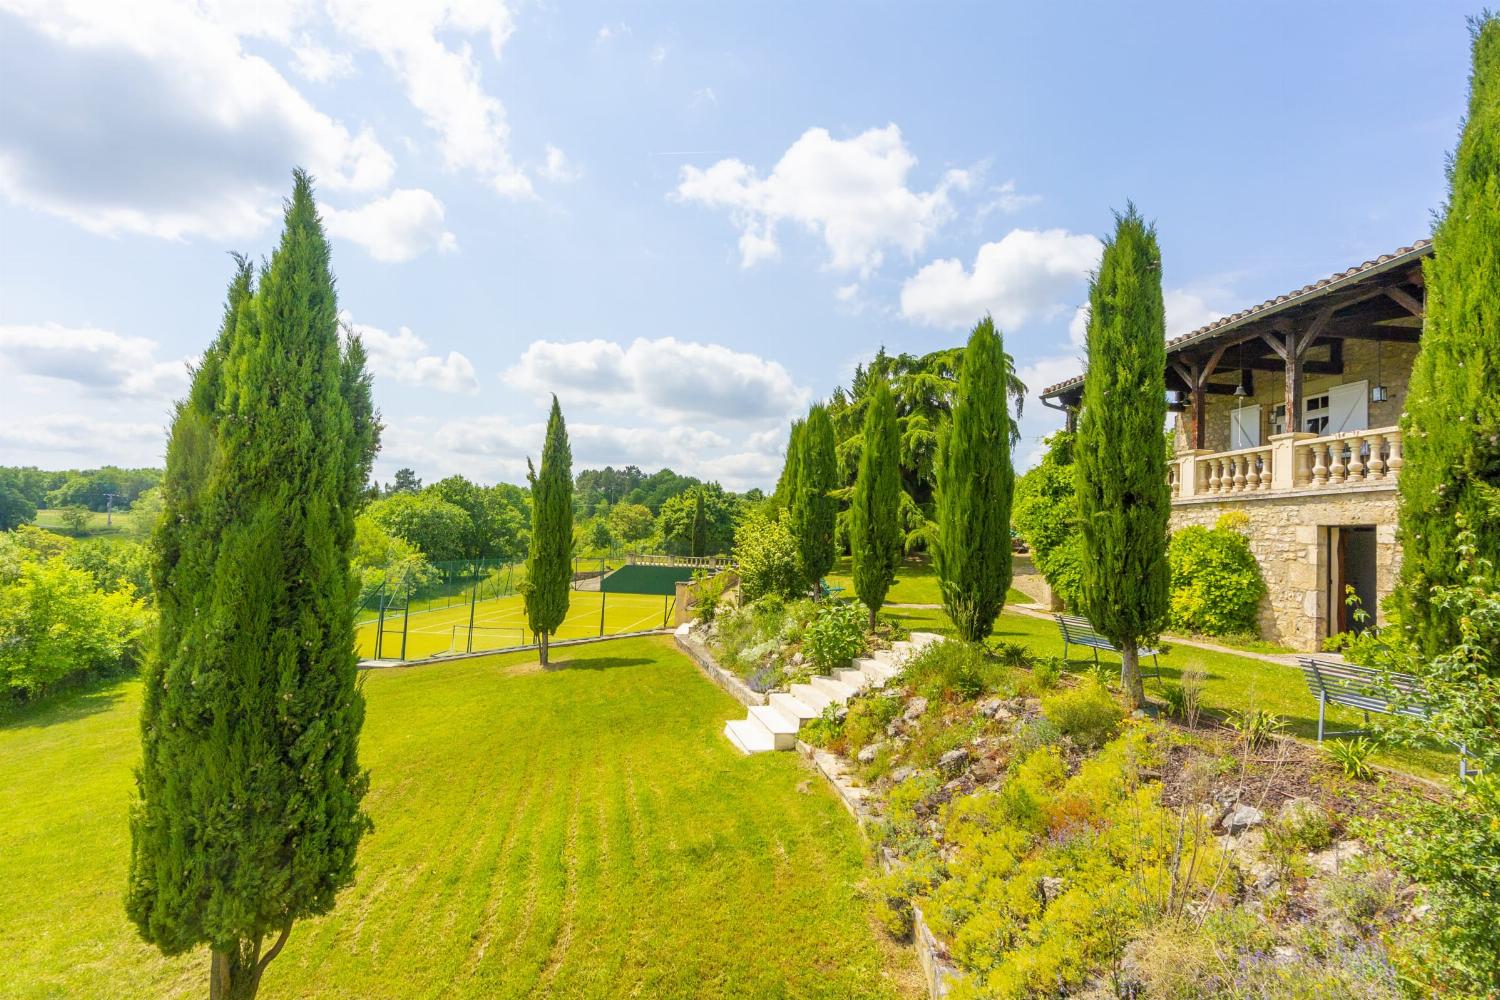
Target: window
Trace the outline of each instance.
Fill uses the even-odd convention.
[[[1328,394],[1324,393],[1316,396],[1307,397],[1304,404],[1304,431],[1321,435],[1327,430],[1330,421],[1329,398]]]

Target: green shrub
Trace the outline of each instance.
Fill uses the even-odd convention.
[[[1077,608],[1081,589],[1083,549],[1079,531],[1072,458],[1074,435],[1061,431],[1046,439],[1047,450],[1040,463],[1019,477],[1015,486],[1013,520],[1016,529],[1027,542],[1032,561],[1059,599],[1070,608]]]
[[[1091,683],[1047,697],[1042,704],[1044,715],[1053,722],[1063,734],[1069,737],[1080,747],[1090,749],[1102,744],[1112,736],[1125,716],[1124,710],[1112,695],[1099,685]]]
[[[1179,631],[1220,636],[1236,633],[1255,633],[1259,603],[1266,591],[1264,580],[1246,539],[1239,529],[1241,521],[1229,513],[1212,529],[1193,524],[1172,534],[1168,549],[1172,578],[1169,612],[1170,627]]]
[[[1259,748],[1272,737],[1287,729],[1287,720],[1263,709],[1243,709],[1231,716],[1229,723],[1244,743],[1251,749]]]
[[[1007,670],[987,654],[983,646],[952,639],[939,643],[931,643],[910,658],[904,667],[903,678],[916,691],[931,700],[950,698],[967,701],[986,693],[1009,688]]]
[[[1034,659],[1029,648],[1020,643],[1012,642],[999,642],[994,648],[994,655],[998,661],[1008,667],[1015,668],[1027,668],[1033,665]]]
[[[825,748],[832,747],[845,737],[845,719],[840,717],[838,704],[828,704],[819,715],[804,723],[798,734],[799,738],[812,745]]]
[[[925,853],[909,863],[895,867],[874,881],[875,909],[877,918],[892,937],[898,940],[908,939],[913,931],[914,916],[912,905],[913,898],[928,892],[941,881],[941,863],[929,853]]]
[[[1329,740],[1323,744],[1325,752],[1340,768],[1345,777],[1364,782],[1374,781],[1375,773],[1369,762],[1376,749],[1376,744],[1365,736],[1358,736],[1351,740],[1337,739]]]
[[[768,594],[791,599],[801,590],[801,574],[796,545],[784,510],[779,516],[753,508],[734,531],[734,551],[742,592],[747,600],[753,601]]]
[[[900,698],[879,693],[855,699],[849,707],[843,727],[849,753],[855,753],[882,737],[888,724],[901,714],[903,703]]]
[[[822,672],[848,667],[850,661],[864,652],[867,640],[866,633],[868,610],[860,602],[842,602],[826,601],[821,603],[818,613],[803,634],[803,651],[811,662]]]
[[[1065,663],[1061,658],[1056,656],[1039,658],[1032,667],[1032,677],[1037,687],[1044,691],[1053,689],[1058,685],[1065,670]]]
[[[1168,681],[1161,684],[1161,695],[1164,709],[1167,715],[1173,718],[1182,718],[1185,714],[1187,699],[1187,695],[1181,683]]]

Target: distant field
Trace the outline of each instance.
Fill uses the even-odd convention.
[[[90,512],[87,525],[83,532],[79,533],[79,537],[109,534],[122,534],[130,525],[130,513],[117,511],[113,515],[113,526],[106,526],[107,517],[106,513]],[[60,534],[73,535],[73,531],[67,524],[60,509],[39,509],[34,523],[38,527]]]
[[[886,597],[886,604],[942,604],[942,599],[939,579],[931,562],[924,557],[911,557],[904,560],[897,572],[896,578]],[[842,556],[826,579],[830,586],[844,587],[847,595],[851,597],[856,596],[853,585],[851,559]],[[1006,599],[1006,604],[1029,603],[1032,599],[1012,588]]]
[[[405,659],[418,659],[452,651],[477,651],[507,648],[535,641],[526,624],[524,600],[520,594],[478,602],[474,607],[472,646],[467,641],[470,622],[470,606],[466,603],[433,610],[413,611],[406,623]],[[569,615],[552,637],[559,640],[593,637],[601,634],[601,598],[603,602],[603,634],[618,634],[664,627],[673,601],[659,596],[570,591]],[[386,617],[380,654],[384,659],[401,657],[403,617],[398,611]],[[358,650],[362,657],[375,657],[377,622],[368,622],[357,628]]]

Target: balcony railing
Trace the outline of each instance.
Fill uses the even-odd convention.
[[[1323,436],[1300,433],[1275,435],[1267,445],[1216,453],[1187,453],[1179,455],[1168,469],[1173,499],[1362,486],[1394,482],[1403,463],[1401,430],[1395,426]]]

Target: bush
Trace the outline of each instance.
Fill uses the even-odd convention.
[[[125,591],[138,596],[149,597],[152,591],[150,575],[150,557],[146,546],[120,539],[84,539],[68,549],[64,558],[69,565],[88,573],[98,589],[106,592]]]
[[[1345,777],[1358,781],[1365,782],[1374,781],[1375,773],[1368,761],[1376,749],[1376,744],[1367,737],[1358,736],[1351,740],[1337,739],[1329,740],[1323,744],[1326,753],[1341,769]]]
[[[1060,681],[1065,671],[1064,661],[1058,656],[1039,658],[1032,667],[1032,677],[1038,689],[1043,690],[1050,690],[1055,688]]]
[[[1212,530],[1194,524],[1173,533],[1167,549],[1172,578],[1169,612],[1170,627],[1178,631],[1219,636],[1237,633],[1258,634],[1256,627],[1259,604],[1266,591],[1259,567],[1241,530],[1244,514],[1225,514]]]
[[[1077,608],[1081,589],[1083,552],[1075,495],[1072,451],[1074,435],[1059,431],[1046,440],[1047,450],[1041,462],[1016,480],[1013,523],[1028,545],[1033,563],[1060,600],[1070,608]]]
[[[822,672],[847,667],[850,661],[863,653],[866,643],[866,627],[868,620],[868,610],[859,602],[827,602],[822,603],[816,616],[806,629],[803,638],[803,651],[810,661]]]
[[[951,639],[942,642],[930,643],[907,660],[902,677],[916,691],[929,699],[954,698],[963,701],[971,700],[983,694],[1013,687],[1008,681],[1008,670],[989,655],[982,645]]]
[[[784,511],[779,516],[762,510],[752,510],[740,524],[735,533],[734,555],[737,563],[742,594],[748,602],[772,595],[788,599],[796,597],[802,588],[797,549]]]
[[[1091,683],[1044,698],[1042,705],[1044,715],[1081,748],[1090,749],[1100,746],[1114,734],[1125,714],[1124,710],[1110,693],[1100,685]]]
[[[903,711],[904,703],[900,698],[882,693],[856,699],[849,707],[843,726],[848,752],[853,754],[884,736],[885,728]]]

